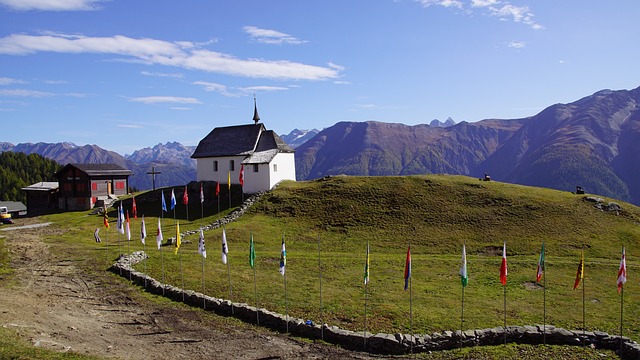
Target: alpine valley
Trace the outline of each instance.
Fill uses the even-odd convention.
[[[340,122],[321,131],[294,130],[289,134],[280,136],[295,147],[296,176],[298,180],[307,180],[332,175],[362,175],[373,176],[427,174],[436,173],[465,175],[482,178],[488,173],[492,180],[571,191],[580,186],[588,193],[614,198],[640,205],[640,168],[636,165],[640,159],[640,87],[632,90],[603,90],[568,104],[555,104],[530,117],[517,119],[487,119],[475,122],[454,123],[450,118],[444,123],[435,120],[430,123],[411,126],[399,123],[363,122]],[[123,156],[94,145],[79,146],[68,143],[47,144],[43,143],[14,145],[0,142],[0,151],[18,151],[26,153],[37,153],[60,163],[116,163],[135,172],[129,181],[132,187],[142,190],[151,188],[151,176],[146,174],[153,168],[162,173],[156,179],[156,186],[182,185],[196,179],[195,162],[190,158],[194,148],[173,142],[139,150],[130,155]]]

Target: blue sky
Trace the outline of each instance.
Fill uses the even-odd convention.
[[[252,123],[254,93],[264,126],[282,135],[294,129],[322,129],[341,121],[378,121],[416,125],[436,119],[472,122],[489,118],[518,118],[534,115],[551,104],[571,102],[602,89],[631,89],[640,86],[639,0],[600,1],[402,0],[209,1],[39,0],[0,0],[0,142],[71,142],[81,145],[92,144],[124,154],[170,140],[193,146],[215,127]]]

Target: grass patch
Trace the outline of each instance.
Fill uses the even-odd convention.
[[[85,360],[98,359],[100,358],[69,352],[55,352],[35,347],[22,338],[15,332],[2,327],[0,327],[0,359],[17,360],[74,360]]]

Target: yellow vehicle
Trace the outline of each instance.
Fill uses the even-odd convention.
[[[0,223],[5,224],[13,224],[12,217],[10,213],[8,211],[7,207],[2,206],[1,208],[0,206]]]

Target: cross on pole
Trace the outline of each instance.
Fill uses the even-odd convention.
[[[161,174],[161,172],[157,172],[155,171],[155,167],[152,167],[152,171],[146,173],[152,175],[152,185],[154,192],[155,190],[155,175],[157,174]]]

